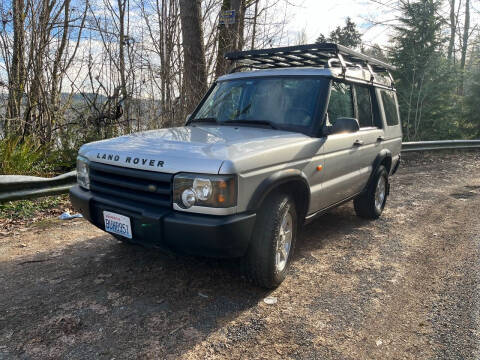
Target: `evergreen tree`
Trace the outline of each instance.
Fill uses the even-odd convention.
[[[380,45],[376,44],[367,47],[363,43],[361,47],[361,52],[366,55],[370,56],[374,58],[388,63],[389,61],[388,56],[384,52],[380,46]]]
[[[412,2],[403,2],[402,6],[403,16],[399,19],[400,25],[396,27],[396,34],[393,40],[392,56],[390,60],[398,68],[394,73],[404,129],[404,136],[406,140],[420,140],[453,138],[459,135],[460,129],[460,119],[455,110],[455,83],[453,78],[454,74],[448,61],[442,52],[444,40],[441,33],[442,19],[438,16],[441,0],[419,0]]]
[[[343,27],[339,26],[333,31],[330,34],[328,38],[322,34],[318,37],[316,41],[317,43],[328,42],[336,43],[353,49],[358,48],[361,44],[361,35],[357,28],[356,24],[352,21],[350,17],[346,17],[345,24]]]
[[[472,51],[470,58],[471,63],[469,65],[468,71],[465,78],[467,80],[465,83],[465,94],[463,110],[463,124],[462,122],[464,136],[465,138],[474,139],[480,139],[480,101],[477,99],[480,99],[480,45],[477,45]],[[480,40],[480,35],[477,39]]]
[[[470,85],[469,92],[466,96],[465,101],[465,122],[467,126],[466,129],[466,137],[471,138],[480,138],[480,76],[480,72],[473,75],[471,84]]]

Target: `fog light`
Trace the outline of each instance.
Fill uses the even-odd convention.
[[[194,191],[191,189],[187,189],[182,192],[182,196],[181,196],[183,204],[186,208],[188,208],[192,207],[195,203],[197,199],[196,200],[196,195]]]

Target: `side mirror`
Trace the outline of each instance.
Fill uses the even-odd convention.
[[[186,118],[185,124],[189,124],[187,123],[189,122],[192,115],[192,113],[191,113],[187,115]]]
[[[329,133],[332,134],[349,133],[353,133],[359,131],[359,125],[358,120],[354,118],[349,118],[343,117],[341,118],[337,118],[333,126],[329,129]]]

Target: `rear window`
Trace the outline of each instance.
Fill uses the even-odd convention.
[[[355,85],[357,102],[358,118],[360,128],[366,128],[374,126],[373,119],[373,109],[372,105],[370,89],[364,86],[359,86]]]
[[[395,92],[386,90],[381,90],[381,94],[386,120],[388,126],[394,126],[399,124],[399,117],[395,97]]]

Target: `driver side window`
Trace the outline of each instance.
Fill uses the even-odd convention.
[[[352,89],[351,85],[334,81],[332,81],[330,97],[328,108],[327,112],[330,125],[334,125],[337,119],[343,117],[350,118],[354,118],[354,111],[352,95]]]

